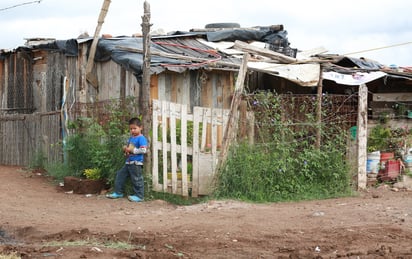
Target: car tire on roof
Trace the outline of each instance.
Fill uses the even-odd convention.
[[[240,24],[238,23],[209,23],[211,24],[207,24],[206,23],[205,28],[240,28]]]

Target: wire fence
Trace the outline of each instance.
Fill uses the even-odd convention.
[[[265,92],[246,96],[249,105],[249,109],[255,114],[255,137],[258,142],[270,142],[278,136],[284,134],[285,130],[295,136],[294,140],[299,139],[310,139],[314,140],[319,129],[322,134],[322,138],[333,138],[334,134],[339,134],[344,131],[346,131],[357,124],[357,117],[358,99],[356,95],[322,95],[320,116],[318,116],[317,105],[317,95],[295,95],[291,94],[283,95],[276,95]]]

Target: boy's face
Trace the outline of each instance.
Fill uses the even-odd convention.
[[[136,136],[141,134],[141,127],[138,126],[134,124],[130,124],[132,125],[129,125],[129,128],[131,135]]]

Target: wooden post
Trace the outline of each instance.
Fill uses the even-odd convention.
[[[95,30],[94,36],[90,50],[86,66],[86,79],[91,85],[97,89],[98,87],[98,80],[96,75],[92,74],[92,70],[94,63],[94,59],[100,31],[111,2],[110,0],[104,0],[100,13],[98,20],[98,24]]]
[[[239,135],[241,139],[247,139],[248,135],[248,127],[249,125],[247,115],[247,102],[248,101],[244,100],[240,102],[239,107],[240,116],[239,119]]]
[[[143,54],[142,81],[140,99],[140,112],[142,115],[142,119],[145,135],[147,138],[150,146],[151,140],[150,134],[152,131],[151,111],[151,107],[150,84],[150,65],[151,61],[150,48],[151,37],[150,36],[150,15],[150,6],[148,2],[144,0],[144,14],[142,17],[142,21],[143,47]],[[149,148],[146,156],[144,169],[146,174],[150,174],[152,165],[152,155]]]
[[[322,122],[321,124],[322,118],[322,97],[323,83],[322,72],[323,70],[321,65],[320,67],[320,72],[319,81],[317,89],[317,98],[316,117],[316,126],[317,124],[316,131],[316,141],[315,145],[317,149],[320,149],[321,144]]]
[[[229,148],[229,144],[234,142],[236,137],[238,125],[238,108],[241,101],[241,94],[243,93],[244,85],[244,81],[246,76],[247,68],[247,63],[250,55],[246,52],[243,56],[243,61],[239,71],[231,104],[231,108],[229,113],[229,117],[227,125],[225,129],[222,146],[218,161],[218,164],[216,168],[216,173],[220,170],[226,159],[227,153]],[[217,173],[214,174],[217,175]]]
[[[358,164],[358,189],[366,189],[367,180],[366,171],[367,146],[367,102],[368,90],[366,84],[361,84],[359,87],[358,115],[357,126],[357,144]]]

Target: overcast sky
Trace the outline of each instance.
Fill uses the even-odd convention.
[[[207,23],[226,22],[238,22],[242,27],[263,26],[283,24],[292,48],[306,50],[322,46],[332,54],[347,54],[363,51],[365,52],[349,55],[355,57],[364,57],[376,60],[385,65],[412,66],[412,0],[347,0],[343,1],[317,0],[289,0],[285,1],[267,0],[209,0],[205,1],[189,0],[148,0],[151,11],[152,30],[162,29],[166,32],[178,30],[187,31],[193,28],[203,28]],[[93,37],[103,0],[43,0],[39,1],[27,0],[0,0],[0,49],[11,49],[24,45],[25,39],[38,37],[64,39],[76,38],[85,31]],[[101,32],[115,36],[130,35],[141,32],[141,26],[144,0],[112,0]],[[373,49],[379,50],[367,51]]]

